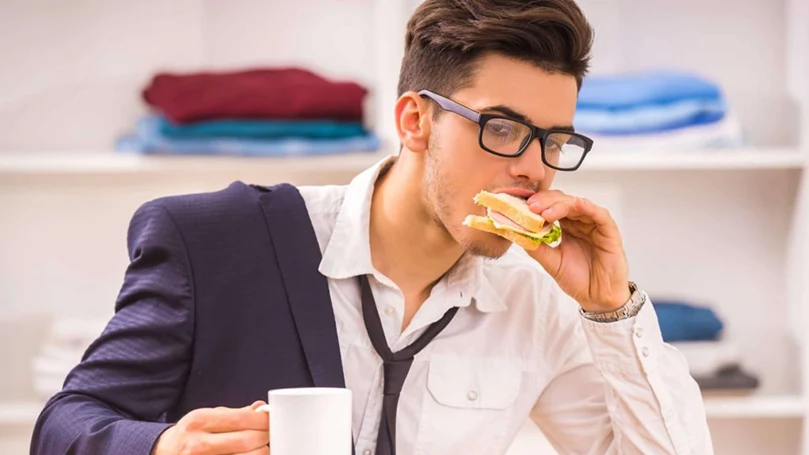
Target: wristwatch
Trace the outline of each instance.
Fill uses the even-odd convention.
[[[591,321],[603,323],[615,322],[636,316],[646,302],[647,298],[645,293],[637,288],[636,283],[630,281],[629,284],[631,295],[629,299],[621,308],[607,312],[588,312],[580,309],[582,316]]]

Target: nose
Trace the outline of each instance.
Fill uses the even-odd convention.
[[[512,178],[516,180],[528,180],[535,184],[541,182],[546,176],[547,169],[543,162],[541,157],[542,151],[539,138],[534,138],[520,157],[511,159],[512,162],[510,170]]]

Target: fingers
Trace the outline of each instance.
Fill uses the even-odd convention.
[[[247,452],[236,454],[232,454],[235,455],[268,455],[270,454],[269,447],[264,447],[248,452]]]
[[[256,412],[252,405],[247,407],[238,409],[226,408],[222,407],[204,410],[206,412],[199,417],[203,420],[199,429],[212,433],[223,433],[246,430],[267,430],[269,422],[267,413],[261,412]]]
[[[269,434],[266,428],[262,431],[250,430],[225,433],[208,433],[203,436],[202,441],[202,446],[213,448],[212,454],[228,454],[249,453],[266,446],[269,442]]]
[[[539,214],[553,205],[563,200],[574,198],[558,190],[546,190],[538,192],[533,195],[526,201],[532,211]]]
[[[270,454],[269,449],[269,447],[263,447],[252,451],[243,453],[235,454],[233,455],[268,455]]]
[[[553,222],[564,218],[568,218],[579,221],[588,222],[599,225],[610,225],[615,223],[607,210],[594,204],[587,199],[570,196],[554,204],[539,213],[546,221]]]
[[[254,411],[258,410],[261,407],[267,404],[266,403],[266,402],[259,400],[248,406],[248,408]]]

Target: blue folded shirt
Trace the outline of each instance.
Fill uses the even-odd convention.
[[[712,341],[718,339],[724,327],[723,323],[711,308],[696,306],[683,302],[659,300],[652,299],[653,305],[658,318],[663,340],[667,342],[696,341]]]
[[[141,119],[138,123],[134,134],[124,136],[118,139],[116,146],[118,151],[151,154],[210,155],[255,156],[271,156],[275,157],[292,156],[305,156],[339,154],[353,152],[373,152],[380,148],[380,140],[374,133],[361,136],[331,139],[293,138],[263,139],[228,138],[192,138],[180,139],[168,137],[161,133],[159,123],[155,117],[149,116]]]
[[[668,103],[634,107],[620,110],[596,109],[592,108],[578,109],[575,114],[574,123],[576,130],[585,133],[608,135],[620,135],[650,133],[668,131],[688,127],[713,123],[717,122],[726,116],[727,106],[723,99],[711,100],[690,99]]]
[[[228,119],[204,121],[176,125],[162,115],[154,115],[154,120],[157,129],[164,137],[177,139],[192,138],[288,138],[292,137],[326,139],[365,136],[367,132],[361,122],[316,121],[292,121],[248,119]]]
[[[580,92],[577,107],[581,109],[627,109],[636,107],[670,103],[685,100],[691,100],[716,101],[722,98],[721,92],[717,84],[696,75],[682,72],[658,70],[632,74],[604,76],[590,76],[585,78]]]

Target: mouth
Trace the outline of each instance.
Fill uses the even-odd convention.
[[[502,188],[491,191],[493,193],[498,194],[496,193],[506,194],[525,200],[526,200],[536,193],[534,191],[522,188],[512,187],[514,188]]]

